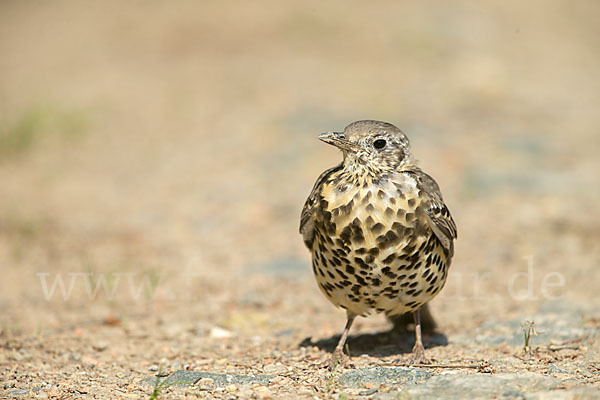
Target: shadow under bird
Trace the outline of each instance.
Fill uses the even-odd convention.
[[[421,309],[430,317],[426,304],[440,292],[446,281],[457,235],[456,225],[434,179],[417,167],[411,153],[408,138],[396,126],[385,122],[366,120],[352,123],[341,132],[331,132],[320,134],[319,139],[340,149],[343,153],[343,161],[320,175],[304,205],[301,215],[300,230],[306,245],[312,253],[312,266],[319,288],[333,304],[347,310],[347,323],[328,365],[330,369],[343,360],[343,350],[349,330],[356,316],[367,316],[373,312],[384,313],[393,320],[407,313],[414,313],[416,341],[411,358],[414,363],[427,363],[421,336]]]

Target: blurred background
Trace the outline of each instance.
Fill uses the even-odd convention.
[[[445,332],[463,331],[487,317],[533,310],[550,295],[581,305],[598,305],[600,217],[599,203],[600,5],[594,1],[438,1],[427,2],[265,1],[259,3],[206,1],[158,2],[3,1],[0,5],[0,292],[0,333],[7,336],[66,332],[65,340],[97,323],[119,323],[128,332],[143,331],[152,338],[189,338],[235,334],[243,338],[283,331],[293,344],[309,335],[326,336],[340,332],[345,317],[322,297],[313,281],[309,255],[298,232],[300,210],[318,174],[341,160],[341,153],[315,139],[320,132],[340,129],[358,119],[378,119],[397,124],[408,136],[420,165],[438,181],[459,228],[459,237],[448,285],[431,306]],[[533,260],[532,284],[522,275],[513,282],[519,296],[510,295],[509,278],[528,271],[528,260]],[[384,329],[384,319],[361,320],[356,329]],[[542,292],[543,279],[552,271],[563,275],[549,280],[558,284]],[[63,278],[65,297],[56,278]]]

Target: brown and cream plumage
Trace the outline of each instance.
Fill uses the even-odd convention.
[[[453,241],[456,237],[456,226],[434,180],[415,165],[406,136],[392,124],[369,120],[353,122],[342,131],[321,134],[320,139],[341,149],[344,156],[343,162],[320,175],[302,210],[300,228],[305,243],[312,253],[313,270],[320,289],[333,304],[347,310],[348,321],[331,360],[331,366],[342,357],[344,343],[355,316],[365,316],[373,312],[383,312],[389,317],[415,312],[416,342],[413,352],[414,361],[421,362],[425,360],[422,342],[419,310],[441,291],[445,283],[454,249]]]

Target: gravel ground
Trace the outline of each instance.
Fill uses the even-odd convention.
[[[1,2],[0,7],[0,261],[0,396],[11,398],[153,398],[194,398],[553,398],[600,398],[600,245],[598,126],[600,4],[593,1],[508,1],[351,4],[337,1],[244,3],[204,2]],[[319,132],[338,129],[365,117],[393,122],[407,133],[422,167],[437,179],[459,227],[456,253],[445,290],[430,304],[439,328],[425,337],[426,350],[435,365],[418,368],[404,365],[414,341],[412,332],[395,332],[381,316],[357,319],[348,342],[352,365],[329,372],[314,366],[329,357],[346,318],[318,292],[298,229],[300,209],[318,173],[339,161],[341,154],[315,139]]]

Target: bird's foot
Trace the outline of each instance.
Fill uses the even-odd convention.
[[[415,364],[413,365],[424,364],[431,364],[432,361],[425,356],[425,351],[423,346],[421,343],[417,343],[413,348],[412,353],[409,359],[409,364]]]
[[[354,367],[349,361],[349,357],[345,355],[342,351],[335,350],[332,355],[329,359],[321,363],[317,364],[317,368],[326,368],[330,371],[334,371],[338,366],[345,367]]]

